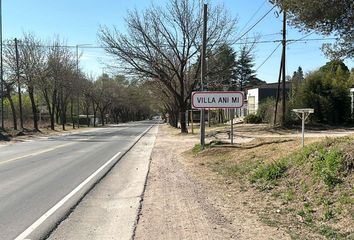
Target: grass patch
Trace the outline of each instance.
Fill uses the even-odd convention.
[[[282,227],[292,236],[299,239],[353,239],[354,232],[352,226],[354,226],[354,190],[353,186],[354,174],[354,139],[349,137],[342,138],[329,138],[310,144],[303,148],[298,147],[299,141],[295,140],[284,142],[259,138],[250,143],[240,144],[235,148],[228,148],[221,146],[212,149],[209,144],[208,149],[201,154],[195,155],[199,160],[206,163],[202,167],[207,167],[218,174],[217,175],[227,180],[231,178],[236,179],[239,184],[235,184],[239,189],[238,193],[248,196],[245,201],[253,202],[252,206],[257,208],[251,210],[258,212],[264,222],[272,226]],[[195,154],[201,151],[200,146],[196,145],[193,150]],[[274,214],[274,209],[280,209],[279,213]],[[220,181],[220,183],[227,183],[230,181]]]
[[[260,180],[265,180],[263,181],[274,183],[280,178],[284,175],[287,169],[287,164],[286,162],[283,158],[282,160],[274,162],[267,164],[261,164],[252,174],[250,178],[251,182],[254,183]]]
[[[325,147],[318,149],[319,150],[314,153],[313,160],[313,170],[316,175],[322,179],[327,186],[332,187],[341,182],[339,175],[340,175],[340,170],[342,167],[343,159],[342,154],[338,149],[334,148],[323,148]]]

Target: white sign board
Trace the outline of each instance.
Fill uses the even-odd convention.
[[[193,92],[192,95],[192,107],[193,109],[216,108],[240,108],[243,106],[244,100],[244,96],[243,92],[237,91],[216,91],[212,92]]]

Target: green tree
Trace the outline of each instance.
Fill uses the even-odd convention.
[[[325,66],[329,63],[319,70],[308,75],[301,87],[301,94],[299,95],[300,101],[297,103],[302,105],[295,107],[305,107],[314,108],[314,120],[318,122],[330,124],[341,124],[347,121],[351,118],[351,99],[349,93],[349,89],[352,83],[349,77],[349,71],[338,67],[335,72]]]
[[[298,71],[294,71],[293,75],[290,80],[291,80],[291,100],[295,100],[295,99],[299,93],[300,87],[304,79],[304,74],[302,68],[299,66],[297,70]]]
[[[225,86],[229,89],[235,88],[236,84],[236,75],[235,71],[236,65],[236,53],[232,47],[227,44],[223,44],[214,50],[210,52],[207,62],[208,70],[207,78],[208,90],[223,90]]]
[[[323,47],[324,52],[332,59],[338,59],[344,57],[354,57],[354,27],[353,29],[354,21],[353,15],[354,9],[354,1],[352,0],[306,0],[269,0],[274,4],[287,11],[290,23],[302,30],[307,31],[312,30],[327,35],[333,34],[339,38],[335,44],[325,44]]]
[[[236,79],[238,86],[239,90],[243,91],[245,87],[249,85],[256,80],[256,71],[253,69],[255,64],[254,63],[254,57],[252,53],[252,47],[246,46],[248,45],[243,45],[240,50],[240,54],[238,59],[236,62]]]

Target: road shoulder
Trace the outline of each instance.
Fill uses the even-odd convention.
[[[158,128],[156,125],[140,139],[136,144],[96,186],[78,205],[74,210],[52,233],[47,239],[116,239],[118,235],[120,239],[131,239],[133,233],[137,215],[139,208],[149,166],[151,152],[154,144]]]
[[[270,227],[260,222],[257,215],[244,208],[242,204],[242,198],[236,195],[231,204],[225,195],[224,189],[220,189],[216,186],[207,181],[205,181],[195,173],[193,165],[188,164],[182,153],[191,148],[196,144],[198,140],[195,136],[187,135],[177,135],[171,132],[169,126],[164,126],[160,128],[156,142],[151,157],[151,164],[141,212],[135,235],[135,239],[166,239],[170,240],[179,239],[289,239],[288,235],[275,227]]]

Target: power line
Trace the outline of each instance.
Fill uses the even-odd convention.
[[[305,43],[313,41],[329,41],[338,40],[338,38],[331,37],[327,38],[312,38],[306,39],[307,35],[303,37],[298,39],[288,39],[287,42],[290,43]],[[49,48],[55,47],[64,48],[70,48],[75,49],[77,45],[59,45],[55,46],[47,45],[36,45],[36,47]],[[278,39],[274,39],[276,40],[266,40],[256,41],[253,43],[258,44],[275,43],[282,42],[282,40]],[[78,48],[83,49],[107,49],[107,47],[91,45],[89,46],[80,46],[79,44]],[[232,39],[229,43],[229,44],[236,45],[246,44],[249,42],[234,42]],[[15,46],[13,44],[5,43],[4,42],[3,46],[11,47]],[[261,35],[261,37],[264,36],[279,35],[279,33],[275,33],[273,34]],[[241,40],[255,39],[257,38],[244,38]],[[221,45],[226,42],[218,43],[214,45]],[[24,45],[18,44],[19,48],[20,47]],[[165,45],[164,47],[168,46],[169,45]]]
[[[276,51],[281,45],[283,43],[280,42],[276,47],[270,54],[260,65],[256,70],[256,71],[260,70],[258,69],[261,68],[270,58]]]
[[[314,32],[315,31],[311,32],[308,34],[296,40],[294,40],[294,42],[303,40],[304,39],[308,37],[314,33]],[[288,40],[288,42],[289,42],[289,41]],[[290,43],[291,43],[291,42],[290,41]]]
[[[250,18],[240,31],[241,32],[244,30],[253,19],[260,10],[265,4],[267,1],[268,0],[265,0],[259,7],[255,12]]]
[[[275,7],[275,5],[266,13],[254,24],[244,33],[238,38],[235,42],[239,41],[241,39],[248,33],[257,25],[272,11]]]

